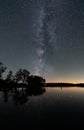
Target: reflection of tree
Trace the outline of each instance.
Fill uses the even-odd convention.
[[[28,91],[29,96],[33,96],[31,95],[37,96],[43,94],[45,92],[45,88],[43,87],[39,87],[41,86],[37,87],[34,86],[32,87],[27,88],[27,93]]]
[[[23,104],[27,102],[28,102],[28,94],[27,94],[25,89],[15,89],[15,92],[13,94],[13,99],[16,105],[19,104]]]
[[[28,101],[28,96],[30,96],[35,95],[35,96],[43,94],[45,92],[45,88],[34,89],[30,87],[31,88],[26,88],[22,89],[24,88],[20,89],[15,89],[15,92],[13,94],[13,99],[16,105],[21,104],[27,103]]]
[[[5,89],[3,89],[3,99],[5,103],[8,102],[9,94],[9,89],[7,88]]]
[[[3,95],[4,102],[8,102],[9,96],[11,96],[13,100],[16,105],[20,105],[24,104],[28,102],[28,97],[34,95],[35,96],[43,94],[45,92],[45,88],[44,87],[40,87],[32,88],[34,87],[29,87],[27,88],[10,88],[12,89],[6,88],[5,88],[0,91],[4,94]]]

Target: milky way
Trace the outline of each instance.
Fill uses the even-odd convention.
[[[43,37],[44,39],[43,34],[43,23],[45,15],[44,12],[44,8],[41,8],[39,15],[39,23],[37,33],[37,40],[39,47],[38,45],[37,54],[38,59],[35,69],[35,74],[38,75],[42,75],[42,71],[44,66],[43,56],[45,52],[45,45],[43,41]]]
[[[52,55],[53,51],[53,44],[56,40],[55,31],[54,16],[55,12],[53,11],[55,11],[54,0],[53,1],[49,0],[50,1],[47,1],[43,4],[45,5],[41,7],[39,13],[40,11],[39,16],[39,23],[37,33],[37,39],[39,47],[38,46],[37,53],[38,59],[35,69],[35,74],[40,75],[45,75],[45,66],[47,59],[48,58],[49,60],[49,57],[46,57],[50,55],[48,54]]]

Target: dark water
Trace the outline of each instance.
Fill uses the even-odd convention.
[[[46,91],[42,90],[37,92],[30,92],[25,89],[12,89],[10,90],[6,89],[0,90],[0,129],[22,129],[24,130],[29,129],[27,130],[36,129],[42,130],[47,129],[54,129],[58,130],[63,129],[67,129],[73,130],[75,129],[84,130],[84,88],[73,87],[63,88],[52,88],[48,87],[50,88],[46,88],[45,87]]]

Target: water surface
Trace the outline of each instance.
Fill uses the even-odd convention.
[[[52,87],[47,87],[46,89],[41,92],[38,91],[37,93],[30,93],[25,89],[12,89],[10,90],[6,89],[0,90],[0,125],[1,129],[25,129],[38,129],[40,130],[46,128],[46,129],[53,128],[58,129],[56,130],[65,129],[77,129],[83,130],[84,128],[84,88],[76,87]]]

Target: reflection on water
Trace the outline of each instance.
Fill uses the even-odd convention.
[[[25,89],[27,88],[21,89],[23,88],[17,89],[1,89],[0,92],[0,125],[2,129],[8,128],[11,129],[30,129],[28,130],[35,129],[42,130],[51,128],[52,129],[58,129],[56,130],[64,129],[71,130],[76,129],[83,130],[84,128],[84,88],[74,87],[66,87],[60,88],[62,87],[55,88],[51,87],[47,88],[49,87],[45,88],[47,89],[43,88],[36,91],[31,89]]]
[[[36,96],[40,95],[44,93],[46,89],[43,87],[44,88],[41,87],[37,88],[33,89],[35,88],[10,88],[12,89],[8,88],[1,88],[0,93],[1,91],[1,95],[0,95],[3,99],[4,103],[8,102],[9,98],[12,98],[12,101],[15,102],[15,105],[21,104],[21,105],[28,102],[28,97],[31,96]]]

